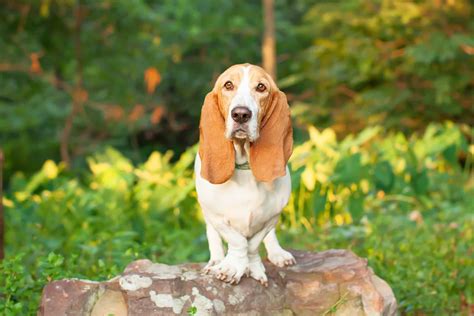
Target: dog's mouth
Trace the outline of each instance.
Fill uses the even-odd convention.
[[[245,141],[254,142],[259,137],[258,132],[253,131],[251,127],[247,122],[243,123],[241,123],[233,122],[233,123],[227,131],[225,136],[230,140],[238,141],[240,142]]]
[[[243,128],[240,127],[236,129],[232,132],[232,137],[234,138],[241,139],[245,139],[249,138],[249,136],[247,130]]]

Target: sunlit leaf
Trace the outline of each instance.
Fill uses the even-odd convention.
[[[312,165],[310,164],[308,164],[303,172],[301,176],[304,184],[307,189],[311,191],[313,191],[315,186],[316,179],[314,169]]]
[[[43,167],[43,171],[45,175],[48,179],[53,179],[57,177],[58,175],[58,171],[59,171],[58,167],[55,162],[51,160],[48,160],[44,163]]]
[[[153,111],[150,117],[150,120],[153,125],[157,125],[161,120],[165,112],[165,110],[163,106],[157,106]]]
[[[157,69],[154,67],[150,67],[145,70],[144,76],[144,80],[146,84],[146,87],[147,93],[151,94],[155,91],[156,87],[160,84],[161,80],[161,76]]]

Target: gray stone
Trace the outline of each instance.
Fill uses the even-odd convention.
[[[331,250],[318,253],[299,251],[292,251],[297,261],[297,265],[287,268],[279,268],[265,261],[266,270],[269,280],[269,287],[264,287],[251,278],[243,278],[238,285],[230,285],[222,282],[209,275],[202,275],[200,271],[204,265],[194,263],[172,266],[152,262],[148,260],[138,260],[129,264],[123,274],[108,281],[98,282],[79,280],[63,280],[55,281],[45,286],[38,315],[91,315],[95,316],[110,315],[186,315],[190,307],[195,307],[197,315],[383,315],[396,315],[396,300],[390,287],[386,282],[374,274],[371,268],[367,266],[367,261],[346,250]]]

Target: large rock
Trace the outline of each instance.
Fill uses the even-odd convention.
[[[251,278],[243,278],[239,285],[229,285],[208,275],[202,275],[200,271],[204,264],[186,264],[174,266],[156,263],[146,260],[139,260],[131,263],[125,270],[123,274],[105,282],[95,282],[74,279],[55,281],[47,285],[43,291],[39,315],[91,315],[96,316],[101,315],[185,315],[189,313],[197,315],[328,315],[396,315],[396,300],[390,287],[367,266],[367,261],[346,250],[330,250],[318,253],[292,251],[297,261],[295,266],[288,268],[278,268],[267,262],[265,264],[270,286],[264,287]]]

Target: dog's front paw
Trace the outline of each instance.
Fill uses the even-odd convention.
[[[223,260],[221,259],[211,259],[202,270],[203,273],[205,274],[209,274],[211,272],[211,268],[214,266],[218,264]]]
[[[253,259],[250,260],[249,265],[249,271],[250,277],[251,277],[259,282],[266,287],[268,286],[268,279],[265,273],[265,268],[261,261],[260,257],[257,258],[252,260]]]
[[[287,251],[283,249],[276,250],[278,251],[268,253],[268,258],[270,262],[279,267],[283,267],[293,265],[297,262],[296,261],[292,254]]]
[[[211,267],[210,266],[210,271],[219,279],[223,281],[227,282],[231,284],[238,284],[241,278],[246,271],[248,266],[248,261],[243,259],[236,258],[232,256],[228,256],[219,263]]]

